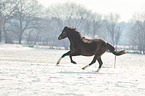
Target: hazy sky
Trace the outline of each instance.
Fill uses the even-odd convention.
[[[50,5],[57,3],[73,2],[74,2],[74,3],[83,5],[86,8],[93,11],[93,12],[97,12],[103,14],[116,13],[120,15],[121,17],[121,21],[127,21],[132,18],[132,15],[137,12],[145,10],[145,0],[37,0],[46,7],[48,7]]]

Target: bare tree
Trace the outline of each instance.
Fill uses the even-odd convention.
[[[133,41],[133,44],[138,46],[138,50],[140,51],[140,53],[144,52],[142,53],[145,54],[145,26],[144,28],[145,24],[145,21],[136,21],[133,27],[132,28],[130,38],[131,41]]]
[[[93,13],[92,11],[88,10],[82,6],[74,3],[62,3],[64,4],[59,4],[53,5],[48,7],[47,12],[47,17],[51,19],[56,19],[55,23],[51,23],[54,24],[51,28],[52,31],[53,29],[53,33],[50,34],[54,34],[58,36],[58,35],[64,26],[68,26],[77,28],[77,30],[82,32],[83,36],[85,33],[85,35],[92,34],[91,36],[95,36],[98,31],[99,28],[101,24],[100,20],[102,19],[102,15],[101,15],[97,13]],[[58,26],[54,28],[53,26]],[[61,23],[60,21],[61,18]],[[66,45],[65,43],[64,45]]]
[[[63,3],[65,4],[61,4],[50,6],[48,9],[48,14],[49,14],[48,16],[59,18],[63,20],[67,21],[65,24],[72,27],[79,27],[80,23],[83,21],[81,20],[88,19],[92,20],[96,19],[96,14],[93,14],[90,10],[86,10],[83,6],[75,4],[76,3]]]
[[[0,43],[2,40],[2,28],[4,24],[5,18],[6,17],[0,17]]]
[[[1,1],[5,2],[0,4],[4,7],[0,9],[0,13],[5,17],[3,28],[3,31],[5,39],[5,43],[13,43],[13,41],[17,41],[15,42],[21,44],[24,39],[24,41],[26,40],[28,44],[33,43],[39,42],[45,44],[54,46],[58,45],[65,46],[66,50],[68,47],[68,45],[66,41],[62,42],[61,43],[57,41],[57,37],[62,30],[64,26],[67,26],[74,27],[84,35],[88,35],[92,37],[93,39],[97,35],[100,37],[104,37],[101,35],[104,35],[104,30],[102,30],[100,35],[100,29],[103,24],[108,20],[108,22],[106,24],[108,32],[110,35],[112,42],[117,45],[118,44],[121,33],[121,29],[118,24],[117,26],[117,21],[119,20],[119,16],[117,15],[112,14],[106,18],[107,20],[102,20],[103,16],[97,13],[94,13],[90,10],[88,10],[84,7],[80,5],[73,3],[66,3],[49,6],[47,10],[43,10],[43,7],[35,0],[3,0]],[[41,12],[45,11],[45,15]]]
[[[100,19],[96,21],[97,20],[93,20],[92,23],[92,28],[93,26],[92,30],[93,28],[92,33],[92,38],[96,38],[95,37],[97,33],[97,31],[98,33],[100,28],[101,28],[103,22],[101,21],[101,17]]]
[[[137,46],[137,47],[140,52],[140,53],[145,54],[145,11],[142,11],[142,12],[134,14],[132,19],[133,19],[134,24],[131,29],[130,34],[130,41],[133,46]]]
[[[2,28],[4,24],[5,20],[5,18],[3,12],[6,10],[5,5],[6,5],[6,1],[1,0],[3,1],[0,2],[0,41],[1,43],[2,35]]]
[[[24,33],[32,30],[37,27],[37,24],[36,23],[40,14],[42,6],[38,4],[38,2],[34,0],[17,0],[15,1],[17,4],[17,8],[14,15],[13,16],[11,26],[12,26],[14,27],[12,28],[17,30],[12,30],[14,34],[15,33],[18,37],[18,41],[20,41],[17,43],[21,44],[23,35]]]
[[[120,17],[120,16],[116,14],[112,14],[112,12],[110,15],[106,17],[106,20],[108,20],[108,22],[106,22],[106,27],[108,32],[109,32],[111,39],[113,45],[118,44],[120,36],[121,36],[121,31],[119,26],[117,26],[117,23]]]
[[[120,41],[124,27],[125,26],[121,23],[119,23],[116,25],[115,32],[116,30],[115,35],[115,43],[117,49],[117,46]]]
[[[2,16],[4,19],[3,26],[3,30],[6,44],[8,41],[8,36],[7,32],[5,28],[7,28],[5,26],[7,22],[12,16],[12,15],[14,12],[16,8],[15,6],[18,4],[14,3],[14,0],[2,0],[0,3],[0,12]]]
[[[82,6],[74,4],[75,3],[62,3],[64,4],[59,4],[53,5],[48,7],[47,12],[47,18],[51,18],[46,21],[47,28],[46,26],[45,29],[47,30],[44,37],[47,36],[46,39],[47,43],[48,41],[51,42],[58,42],[57,40],[57,36],[59,35],[62,30],[64,26],[77,27],[77,28],[81,25],[83,17],[82,19],[82,16],[79,15],[83,13],[83,12],[78,13],[80,12],[78,11],[84,11],[80,9],[82,9],[82,8],[84,9]],[[65,41],[62,41],[61,45],[65,47],[66,49],[68,48],[68,44],[67,44],[68,42],[64,40]]]

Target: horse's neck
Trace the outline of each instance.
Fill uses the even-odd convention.
[[[81,46],[79,45],[82,43],[82,39],[80,38],[70,37],[72,38],[68,37],[69,40],[72,47],[74,46],[75,47]]]

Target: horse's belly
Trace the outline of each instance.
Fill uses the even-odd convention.
[[[96,52],[94,51],[86,51],[82,52],[82,55],[85,56],[90,56],[95,55]]]

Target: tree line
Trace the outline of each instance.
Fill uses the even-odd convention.
[[[69,45],[67,40],[59,41],[57,39],[58,36],[61,32],[64,27],[64,26],[75,27],[82,35],[87,37],[90,38],[101,38],[111,43],[115,46],[120,45],[127,46],[131,46],[132,49],[137,49],[141,53],[145,54],[145,30],[144,32],[145,26],[144,28],[145,22],[145,18],[143,13],[141,14],[136,15],[130,22],[119,22],[120,18],[119,14],[114,14],[110,13],[110,14],[105,16],[101,14],[93,12],[80,5],[73,3],[69,3],[57,4],[49,6],[46,8],[40,4],[39,4],[37,0],[1,0],[0,3],[0,42],[9,43],[16,43],[23,44],[21,43],[32,44],[39,44],[53,46],[62,46],[66,48],[67,49]],[[138,19],[138,18],[142,18],[143,19]]]

